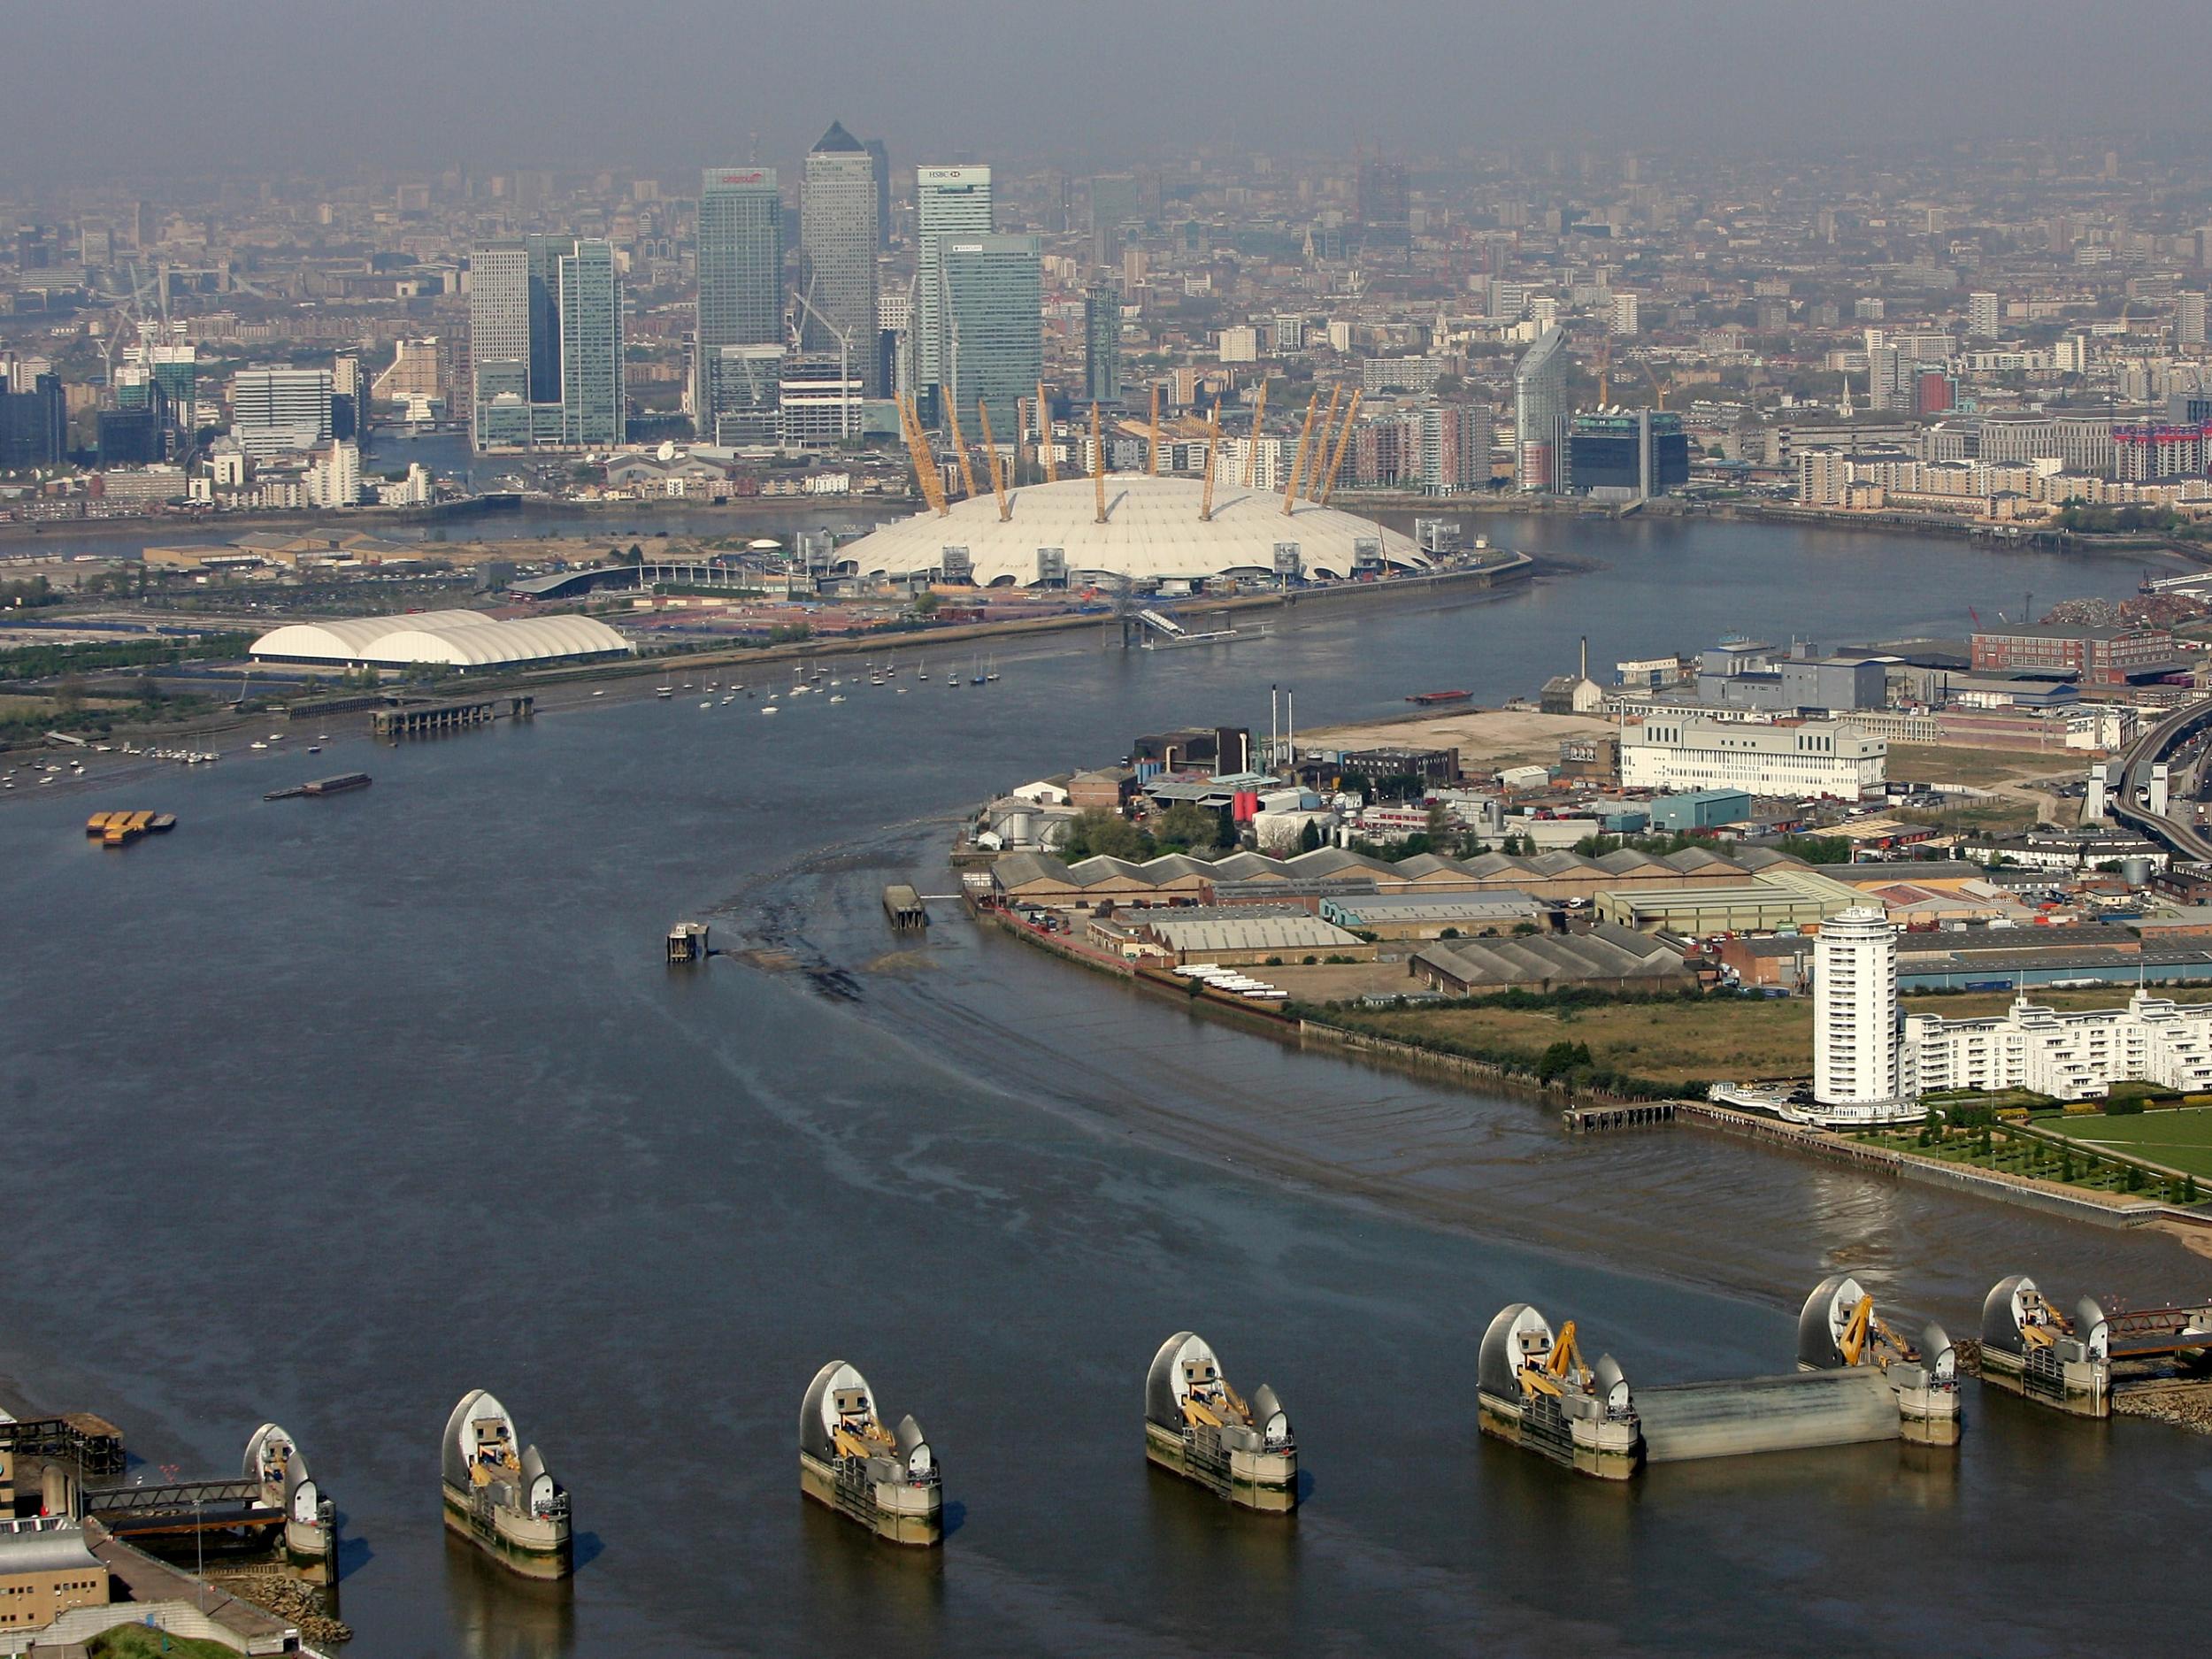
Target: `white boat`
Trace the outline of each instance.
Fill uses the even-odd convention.
[[[595,689],[590,694],[594,697],[601,697],[606,695],[604,689]]]
[[[844,703],[847,699],[841,694],[833,694],[828,698],[831,704],[839,704]]]
[[[265,749],[268,746],[265,742],[259,741],[255,741],[249,746],[253,749],[259,750]]]
[[[318,754],[322,752],[322,746],[319,744],[310,744],[307,752],[311,754]]]
[[[764,706],[759,711],[764,715],[772,715],[779,711],[779,704],[770,703]]]

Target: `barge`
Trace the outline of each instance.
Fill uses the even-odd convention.
[[[2095,1300],[2082,1298],[2070,1321],[2047,1300],[2031,1278],[2016,1274],[1993,1286],[1985,1299],[1982,1320],[1980,1375],[1985,1383],[2075,1415],[2100,1418],[2109,1416],[2111,1390],[2110,1333],[2106,1315]]]
[[[442,1447],[442,1494],[445,1525],[520,1575],[541,1579],[564,1579],[574,1571],[569,1495],[552,1477],[534,1444],[518,1452],[519,1439],[512,1417],[493,1394],[480,1389],[465,1395],[449,1416]]]
[[[1297,1506],[1297,1448],[1287,1417],[1273,1389],[1263,1383],[1246,1402],[1229,1384],[1211,1348],[1195,1333],[1178,1332],[1162,1345],[1151,1364],[1146,1382],[1146,1455],[1152,1463],[1206,1487],[1235,1506],[1266,1512],[1289,1512]]]
[[[891,1542],[922,1547],[939,1545],[942,1539],[941,1479],[932,1449],[912,1414],[902,1417],[895,1432],[885,1428],[877,1414],[872,1390],[864,1376],[849,1363],[834,1359],[818,1371],[803,1397],[800,1422],[800,1463],[802,1493]]]
[[[1607,1354],[1593,1367],[1583,1363],[1571,1319],[1555,1334],[1543,1316],[1531,1305],[1517,1302],[1495,1315],[1482,1340],[1478,1356],[1479,1426],[1482,1432],[1524,1447],[1568,1468],[1602,1479],[1627,1479],[1641,1467],[1647,1454],[1640,1417],[1621,1367]]]
[[[1798,1359],[1801,1371],[1811,1372],[1870,1366],[1883,1376],[1896,1395],[1902,1435],[1908,1440],[1933,1445],[1956,1445],[1962,1427],[1955,1347],[1940,1325],[1927,1324],[1916,1347],[1898,1336],[1876,1313],[1873,1300],[1853,1277],[1835,1274],[1816,1286],[1802,1307],[1799,1326]]]

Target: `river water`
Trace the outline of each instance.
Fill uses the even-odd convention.
[[[1574,1479],[1475,1433],[1474,1346],[1497,1307],[1528,1298],[1648,1384],[1789,1369],[1796,1305],[1824,1273],[1848,1267],[1897,1315],[1973,1332],[1982,1291],[2005,1272],[2139,1303],[2207,1290],[2212,1269],[2163,1234],[2117,1233],[1854,1173],[1687,1129],[1569,1141],[1544,1108],[1285,1048],[979,933],[943,902],[925,943],[894,941],[877,903],[889,879],[943,894],[949,819],[992,789],[1121,754],[1138,731],[1265,717],[1270,682],[1296,687],[1302,726],[1393,711],[1407,690],[1459,684],[1494,702],[1573,663],[1697,647],[1726,631],[1840,641],[1961,629],[1966,610],[2126,588],[2132,569],[1886,537],[1541,520],[1498,535],[1594,566],[1525,590],[1440,607],[1308,608],[1264,641],[1127,656],[1084,634],[1033,641],[991,687],[860,688],[782,712],[615,698],[455,739],[384,749],[341,731],[322,757],[236,753],[215,768],[10,795],[0,818],[4,1111],[19,1201],[0,1290],[0,1386],[46,1406],[104,1412],[147,1460],[225,1469],[264,1417],[292,1428],[345,1515],[343,1609],[363,1655],[1321,1653],[2077,1652],[2177,1636],[2194,1608],[2212,1513],[2212,1441],[2139,1422],[2079,1424],[1968,1385],[1965,1444],[1946,1454],[1888,1446],[1655,1469],[1625,1489]],[[1273,1382],[1297,1427],[1310,1496],[1292,1521],[1239,1516],[1142,1462],[1141,1380],[1154,1348],[1185,1325],[1205,1333],[1241,1387]],[[905,1557],[800,1500],[793,1440],[801,1391],[828,1357],[858,1363],[891,1413],[915,1411],[942,1460],[953,1528],[941,1552]],[[582,1566],[570,1587],[515,1583],[442,1535],[435,1442],[452,1401],[478,1385],[498,1392],[573,1493]],[[175,834],[111,854],[76,833],[89,807],[141,803],[180,813]],[[733,955],[673,974],[659,960],[666,926],[699,915]],[[265,788],[357,765],[376,783],[352,796],[265,804]]]

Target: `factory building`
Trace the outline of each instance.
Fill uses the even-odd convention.
[[[2020,626],[2000,629],[1978,629],[1971,637],[1971,668],[1977,673],[2047,676],[2069,679],[2085,686],[2121,686],[2174,671],[2178,660],[2173,636],[2164,629],[2132,626],[2098,628],[2068,625]]]
[[[1760,796],[1826,797],[1855,801],[1881,786],[1885,777],[1887,741],[1834,722],[1759,726],[1671,716],[1653,716],[1628,732],[1622,747],[1622,780],[1624,787],[1664,790],[1738,788]]]

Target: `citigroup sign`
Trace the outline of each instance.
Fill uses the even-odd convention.
[[[751,170],[722,172],[713,174],[711,183],[723,186],[756,185],[771,181],[771,175],[764,168]]]

